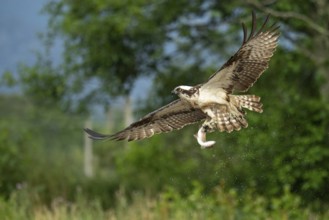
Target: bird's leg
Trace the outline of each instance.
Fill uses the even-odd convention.
[[[206,133],[209,132],[213,131],[213,130],[212,126],[208,126],[213,124],[211,123],[208,124],[209,121],[203,124],[198,131],[198,133],[193,136],[196,138],[202,149],[209,148],[213,146],[216,142],[214,141],[206,141]]]

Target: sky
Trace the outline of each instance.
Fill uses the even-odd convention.
[[[48,15],[41,12],[44,5],[48,1],[36,0],[1,0],[0,15],[0,78],[5,71],[16,72],[18,64],[23,63],[27,65],[33,65],[36,60],[36,56],[35,54],[37,51],[42,52],[43,48],[42,42],[38,36],[38,34],[47,32]],[[145,98],[145,89],[149,89],[151,84],[151,80],[146,78],[138,79],[132,93],[133,98]],[[55,64],[60,58],[62,49],[60,44],[55,44],[55,48],[52,49],[52,57]]]
[[[15,72],[18,63],[33,64],[35,60],[34,52],[42,50],[42,44],[38,37],[38,33],[45,31],[47,27],[47,16],[40,13],[44,3],[44,1],[38,0],[31,1],[13,0],[3,0],[0,9],[0,74],[7,70]]]

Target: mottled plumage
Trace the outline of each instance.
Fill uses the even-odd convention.
[[[98,140],[104,139],[121,140],[139,140],[150,137],[156,134],[183,128],[184,126],[202,121],[204,121],[196,136],[199,144],[204,148],[212,146],[215,142],[213,141],[206,141],[206,133],[217,130],[230,132],[234,130],[239,130],[248,126],[245,116],[245,112],[243,108],[260,113],[263,111],[260,101],[260,97],[253,95],[232,95],[233,91],[245,92],[250,88],[268,67],[269,61],[273,54],[276,48],[279,35],[278,26],[273,25],[267,28],[268,17],[256,33],[256,16],[252,12],[252,26],[250,34],[248,36],[246,26],[242,24],[244,35],[242,45],[238,51],[217,71],[205,83],[194,86],[178,86],[172,91],[180,98],[147,115],[123,130],[111,135],[103,135],[89,129],[85,129],[91,138]]]
[[[164,132],[169,132],[173,130],[182,128],[187,125],[195,123],[205,119],[206,115],[199,109],[195,109],[191,107],[188,103],[184,103],[184,101],[178,99],[157,110],[148,114],[136,122],[132,123],[130,126],[119,132],[112,135],[106,135],[100,134],[89,129],[85,129],[91,138],[97,140],[105,139],[122,140],[126,139],[129,141],[135,140],[139,140],[150,137],[156,134]]]

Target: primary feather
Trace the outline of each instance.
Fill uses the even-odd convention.
[[[89,129],[84,129],[88,134],[90,138],[97,140],[103,139],[122,140],[126,139],[129,141],[135,140],[139,140],[150,137],[156,134],[164,132],[171,132],[169,131],[180,129],[187,125],[195,123],[205,119],[206,115],[199,109],[195,109],[187,103],[184,103],[182,100],[178,99],[155,111],[148,114],[136,122],[133,123],[128,127],[123,130],[111,135],[104,135],[96,132]]]

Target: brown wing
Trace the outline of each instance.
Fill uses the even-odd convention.
[[[112,135],[106,135],[100,134],[87,128],[83,130],[85,130],[88,134],[90,138],[97,140],[107,139],[116,140],[123,140],[127,139],[129,141],[135,140],[139,140],[150,137],[156,134],[164,132],[171,132],[169,131],[180,129],[189,124],[195,123],[200,121],[206,118],[206,115],[199,109],[194,109],[188,104],[178,99],[159,109],[149,114],[142,118],[138,121],[133,123],[129,126],[123,130],[116,133]]]
[[[223,88],[229,92],[233,90],[242,91],[247,91],[256,81],[260,76],[268,67],[269,61],[275,51],[279,37],[278,26],[273,25],[267,28],[266,27],[269,15],[257,33],[255,33],[256,25],[256,17],[253,11],[252,16],[252,26],[251,31],[248,37],[246,28],[244,24],[242,24],[244,35],[243,43],[239,50],[214,74],[209,79],[203,86],[206,87],[210,86]]]

